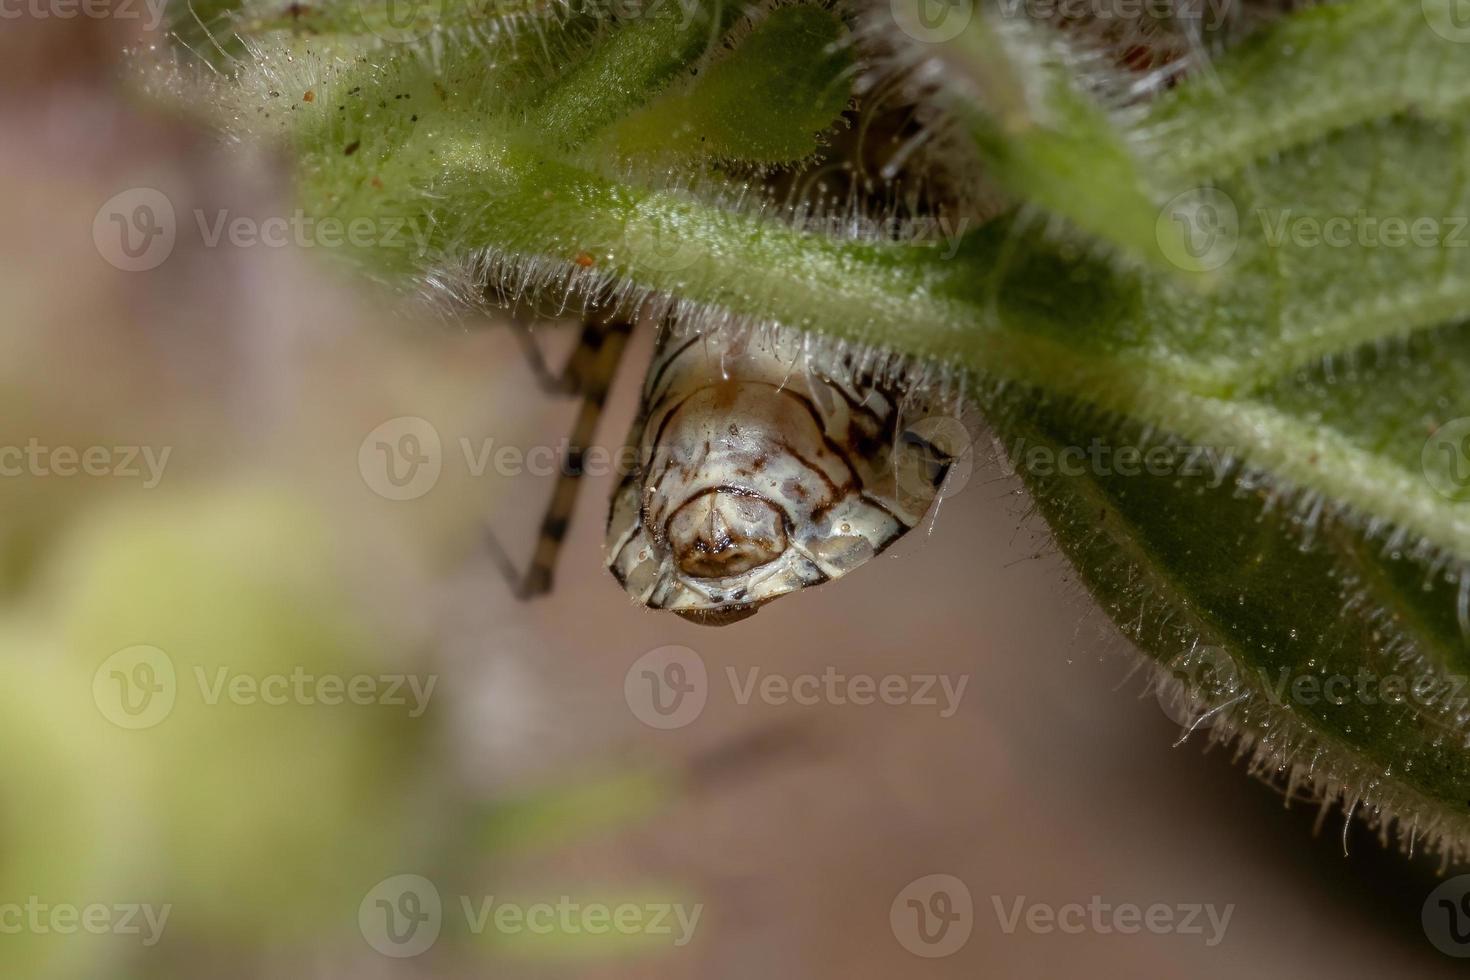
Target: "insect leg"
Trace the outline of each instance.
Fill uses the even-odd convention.
[[[592,371],[602,346],[614,325],[604,317],[590,312],[583,323],[579,339],[560,372],[554,371],[547,362],[529,324],[519,319],[512,320],[511,328],[522,348],[523,354],[539,386],[549,394],[572,396],[582,393],[584,377]]]
[[[584,325],[582,338],[563,375],[562,382],[568,385],[567,391],[581,394],[582,400],[551,499],[541,525],[531,563],[524,574],[520,573],[493,533],[487,529],[487,544],[494,559],[518,598],[527,599],[550,591],[555,563],[574,508],[583,470],[586,450],[593,441],[604,404],[631,329],[629,321],[593,314]]]

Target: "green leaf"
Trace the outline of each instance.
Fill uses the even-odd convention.
[[[717,61],[683,90],[672,92],[616,125],[612,138],[621,154],[773,164],[790,163],[811,155],[817,148],[817,135],[831,127],[848,102],[848,87],[842,80],[851,63],[850,52],[837,46],[842,34],[842,23],[832,13],[811,7],[786,7],[774,12],[724,60]]]
[[[849,93],[827,82],[849,74],[829,43],[839,25],[823,5],[784,5],[753,31],[725,4],[688,23],[656,11],[562,43],[554,55],[486,58],[484,40],[449,29],[423,46],[307,47],[322,59],[317,100],[265,120],[241,111],[251,134],[284,134],[296,149],[307,210],[346,219],[400,219],[421,233],[416,247],[364,249],[361,264],[398,285],[435,282],[445,268],[489,265],[516,286],[555,293],[579,277],[639,296],[671,295],[691,310],[780,323],[957,369],[974,379],[1015,464],[1090,588],[1145,653],[1180,675],[1221,735],[1245,739],[1260,772],[1344,801],[1458,856],[1470,845],[1470,713],[1458,685],[1470,656],[1470,489],[1470,139],[1470,47],[1445,28],[1449,0],[1351,0],[1285,17],[1122,117],[1093,100],[1096,65],[1056,38],[979,19],[934,60],[938,90],[989,161],[986,176],[1019,199],[1014,209],[946,246],[828,235],[724,203],[731,196],[695,190],[710,161],[787,162],[815,147]],[[1398,677],[1421,692],[1396,699],[1352,693],[1342,704],[1293,693],[1362,671],[1378,686]],[[304,50],[296,40],[251,68],[247,92]],[[884,69],[859,51],[853,73]]]
[[[678,783],[668,772],[631,770],[566,777],[564,784],[539,789],[520,797],[496,801],[477,835],[486,840],[485,852],[518,854],[552,847],[601,833],[610,832],[652,815],[675,796]]]
[[[528,108],[538,133],[570,148],[646,104],[692,63],[707,53],[737,18],[741,9],[734,3],[718,0],[686,11],[679,5],[661,5],[603,39],[559,78],[544,97]]]
[[[1074,338],[1106,358],[1137,355],[1146,366],[1122,389],[1123,376],[1095,378],[1092,389],[1047,382],[997,391],[988,402],[991,417],[1063,549],[1118,625],[1192,693],[1190,723],[1240,747],[1257,773],[1293,789],[1312,787],[1411,847],[1420,841],[1458,859],[1470,842],[1470,591],[1470,512],[1465,511],[1470,417],[1470,206],[1463,177],[1470,157],[1462,100],[1470,49],[1436,34],[1418,9],[1369,2],[1315,10],[1283,24],[1218,63],[1209,84],[1184,85],[1151,107],[1151,120],[1183,150],[1177,169],[1210,180],[1175,212],[1201,241],[1214,235],[1221,282],[1213,293],[1186,292],[1146,275],[1117,274],[1104,294],[1119,305],[1070,325],[1050,310],[1035,334]],[[1378,66],[1373,78],[1339,88],[1319,81],[1342,76],[1371,43]],[[1201,203],[1230,219],[1206,228]]]
[[[1464,634],[1464,578],[1425,542],[1405,540],[1390,529],[1332,511],[1332,502],[1305,489],[1293,495],[1266,473],[1241,473],[1238,462],[1214,447],[1191,446],[1133,423],[1101,418],[1087,407],[1013,392],[990,402],[990,417],[1063,549],[1118,626],[1189,693],[1174,715],[1184,729],[1202,738],[1237,744],[1254,772],[1294,791],[1311,786],[1408,844],[1438,848],[1451,858],[1462,855],[1470,826],[1470,755],[1467,700],[1470,657]]]
[[[1080,57],[1063,36],[1025,21],[988,14],[973,16],[957,36],[937,46],[947,100],[981,150],[989,177],[1024,201],[1069,221],[1076,229],[1117,247],[1124,256],[1159,263],[1168,254],[1178,254],[1175,229],[1165,225],[1162,239],[1157,220],[1160,205],[1171,196],[1160,175],[1154,174],[1129,143],[1130,133],[1091,96],[1082,90],[1076,70]]]

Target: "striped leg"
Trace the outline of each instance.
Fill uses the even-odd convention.
[[[549,390],[581,395],[582,401],[548,508],[543,519],[530,566],[522,575],[493,532],[487,529],[487,547],[518,598],[528,599],[551,591],[553,571],[575,505],[587,447],[592,443],[604,404],[632,326],[624,319],[591,313],[584,324],[579,344],[559,378],[551,374],[528,335],[524,335],[535,372]]]
[[[530,325],[522,320],[513,320],[511,328],[521,346],[524,357],[539,386],[548,394],[574,396],[581,392],[580,378],[588,372],[591,361],[595,359],[608,325],[592,314],[584,320],[578,342],[559,373],[552,370],[535,339]]]

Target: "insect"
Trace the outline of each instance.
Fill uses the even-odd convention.
[[[706,329],[664,318],[624,457],[632,460],[613,492],[605,543],[606,567],[636,602],[710,626],[738,622],[777,597],[841,577],[890,546],[924,519],[954,463],[971,449],[968,427],[952,415],[945,387],[917,384],[886,361],[812,344],[800,332],[772,327]],[[924,142],[918,111],[901,100],[885,107],[880,99],[830,134],[830,142],[809,165],[768,176],[766,193],[796,212],[816,201],[813,213],[850,214],[852,202],[864,201],[859,210],[893,217],[942,210],[935,202],[956,193],[940,173],[924,174],[910,151]],[[553,376],[523,328],[527,358],[547,389],[583,396],[569,449],[528,571],[519,576],[499,545],[492,543],[496,559],[523,597],[549,591],[555,561],[573,507],[584,447],[589,445],[631,326],[626,320],[593,309],[566,372]],[[578,253],[573,265],[585,271],[594,264],[588,253]],[[981,213],[980,202],[953,203],[958,211]],[[513,289],[498,294],[504,306]]]
[[[774,328],[696,332],[664,325],[644,380],[640,408],[628,440],[627,466],[612,496],[605,546],[607,568],[633,599],[649,608],[668,610],[698,624],[723,625],[744,619],[779,596],[841,577],[878,554],[923,520],[966,440],[952,428],[909,424],[931,405],[905,388],[896,372],[852,354],[816,353],[800,333]],[[576,497],[584,450],[590,443],[631,327],[627,320],[595,313],[587,318],[576,350],[562,375],[552,376],[526,332],[522,333],[533,368],[551,390],[581,394],[582,403],[529,569],[521,576],[492,537],[494,555],[522,598],[546,593]]]

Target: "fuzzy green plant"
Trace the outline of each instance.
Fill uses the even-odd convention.
[[[484,301],[487,296],[655,304],[704,329],[773,322],[902,366],[915,386],[943,378],[965,383],[1089,589],[1188,704],[1190,728],[1237,747],[1256,771],[1289,789],[1369,818],[1386,837],[1460,858],[1470,846],[1470,576],[1470,229],[1470,42],[1446,0],[1230,4],[1235,17],[1213,24],[1178,14],[1106,30],[1027,19],[1025,4],[958,6],[936,23],[897,4],[670,2],[610,7],[539,0],[445,0],[432,6],[338,0],[306,6],[217,7],[179,26],[180,37],[214,70],[203,90],[235,136],[289,148],[303,208],[316,215],[413,229],[409,245],[357,249],[350,260],[369,277],[432,302]],[[894,137],[881,166],[862,165],[887,103],[905,105],[918,123]],[[897,217],[964,234],[895,234]],[[843,183],[800,180],[838,162]]]

